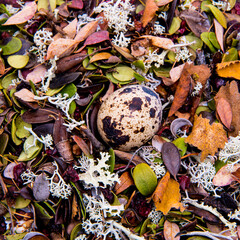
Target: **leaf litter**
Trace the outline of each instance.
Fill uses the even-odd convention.
[[[239,69],[240,53],[240,1],[190,1],[154,0],[63,1],[44,0],[28,1],[2,0],[0,6],[0,193],[0,239],[14,240],[23,239],[79,240],[84,239],[189,239],[239,239],[240,201],[239,193],[240,173],[239,167],[240,155]],[[108,106],[105,110],[105,117],[101,120],[104,132],[111,144],[106,143],[98,130],[99,112],[103,102]],[[121,106],[122,112],[116,112],[120,120],[109,116],[116,103]],[[111,103],[108,96],[125,86]],[[153,119],[161,123],[156,127],[150,125]],[[129,144],[133,147],[128,151],[122,150]],[[140,120],[147,116],[149,123]],[[140,85],[142,93],[136,92]],[[129,125],[137,127],[132,131]]]

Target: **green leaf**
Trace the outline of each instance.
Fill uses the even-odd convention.
[[[201,40],[207,45],[211,52],[215,53],[216,51],[216,50],[213,45],[209,39],[209,33],[207,32],[203,32],[200,37],[201,37]]]
[[[12,37],[12,38],[6,45],[2,47],[2,54],[5,55],[9,55],[13,54],[17,52],[21,49],[22,45],[22,43],[20,39],[15,37]]]
[[[0,154],[2,155],[4,152],[7,146],[9,139],[9,135],[6,133],[2,133],[0,136]]]
[[[75,95],[75,94],[77,91],[77,86],[76,88],[75,84],[71,83],[67,85],[59,92],[63,95],[66,93],[68,94],[68,98],[70,98]]]
[[[227,27],[227,21],[223,13],[216,7],[210,4],[208,5],[207,5],[216,19],[223,27],[224,28],[226,29]]]
[[[30,204],[31,200],[30,199],[26,199],[21,196],[18,196],[14,205],[13,204],[13,208],[18,209],[22,209],[26,207]]]
[[[11,134],[12,140],[16,145],[20,145],[22,142],[22,140],[17,137],[16,134],[17,129],[16,126],[16,120],[17,116],[15,116],[12,121],[11,130]]]
[[[192,44],[189,47],[196,51],[197,49],[201,49],[203,45],[203,41],[199,38],[194,35],[190,34],[183,37],[180,37],[178,40],[178,42],[183,42],[181,41],[184,37],[185,38],[187,42],[191,43],[192,42],[196,42]]]
[[[11,235],[7,235],[5,236],[7,240],[20,240],[24,238],[24,236],[28,233],[26,232],[24,233],[16,234],[12,235],[11,233]]]
[[[182,20],[178,17],[174,17],[172,21],[171,25],[169,29],[169,34],[171,35],[177,32],[178,29],[180,28]]]
[[[235,48],[230,48],[228,51],[223,54],[222,62],[226,62],[238,60],[238,50]]]
[[[134,75],[135,71],[131,68],[127,66],[121,65],[123,66],[119,66],[115,68],[113,73],[112,74],[114,78],[121,82],[121,81],[125,82],[123,81],[129,81],[133,79],[134,77]]]
[[[188,144],[185,143],[185,139],[184,137],[180,137],[171,142],[180,150],[180,153],[181,157],[184,156],[187,150],[187,148]]]
[[[157,177],[153,170],[152,170],[148,164],[144,163],[139,163],[134,169],[132,173],[133,179],[136,186],[140,193],[145,196],[150,195],[155,189],[157,185]]]
[[[220,46],[216,37],[216,34],[213,32],[209,32],[208,37],[210,41],[215,48],[220,49]]]
[[[87,70],[93,70],[97,69],[97,66],[93,64],[88,64],[90,60],[89,58],[85,58],[82,63],[84,68]]]
[[[14,72],[12,73],[11,73],[7,75],[2,79],[1,84],[4,89],[7,89],[8,88],[11,83],[12,85],[12,80],[17,78],[17,77]]]
[[[207,12],[211,12],[211,11],[208,6],[209,5],[211,4],[211,1],[207,0],[208,1],[203,1],[201,4],[201,10]]]
[[[7,60],[9,65],[14,68],[19,69],[20,69],[26,66],[29,60],[29,56],[27,55],[12,55],[8,57]]]
[[[77,239],[76,238],[79,234],[79,233],[82,229],[82,223],[79,223],[75,226],[74,227],[71,232],[70,239],[71,240]]]
[[[113,173],[115,165],[115,154],[113,149],[111,148],[110,147],[109,152],[110,158],[108,162],[107,162],[110,166],[109,170],[112,174]]]
[[[19,138],[25,138],[29,136],[30,136],[30,132],[23,127],[31,128],[32,126],[31,124],[24,122],[20,116],[19,115],[16,119],[15,123],[16,125],[17,130],[16,131],[16,136]]]
[[[36,202],[32,203],[34,204],[36,211],[38,217],[43,220],[49,220],[53,218],[53,215],[50,215],[48,211],[42,206]]]
[[[144,63],[143,60],[137,60],[131,63],[138,68],[139,68],[144,71],[145,69]]]

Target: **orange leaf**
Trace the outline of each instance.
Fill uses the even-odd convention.
[[[168,215],[167,214],[170,210],[172,208],[180,209],[182,211],[185,209],[180,201],[181,199],[180,188],[179,183],[173,179],[170,178],[168,181],[167,186],[164,192],[162,197],[161,202],[155,202],[156,210],[158,211],[162,211],[164,215]]]
[[[151,44],[154,46],[165,49],[171,49],[174,45],[173,41],[170,39],[161,37],[157,37],[149,35],[143,35],[145,36],[141,36],[141,38],[145,38],[151,41]]]
[[[234,78],[238,80],[240,80],[240,60],[235,60],[237,61],[233,61],[227,62],[219,63],[215,66],[217,66],[217,70],[216,68],[217,73],[220,77],[229,78]]]
[[[65,57],[71,54],[76,47],[77,47],[78,43],[77,41],[70,39],[59,38],[51,43],[48,48],[46,60],[48,60],[55,57],[56,56],[59,58]]]
[[[229,130],[231,125],[232,119],[232,111],[231,106],[228,101],[224,98],[220,98],[217,103],[216,108],[218,115],[222,123],[223,123]]]
[[[143,15],[141,21],[143,25],[143,27],[147,27],[145,26],[152,20],[155,15],[156,11],[158,10],[158,6],[156,4],[155,0],[147,0],[146,3],[146,4]]]
[[[229,131],[229,135],[235,137],[239,134],[240,128],[240,104],[239,106],[240,98],[240,94],[238,90],[238,86],[236,81],[232,81],[230,84],[228,81],[226,85],[221,87],[214,99],[216,103],[217,106],[219,101],[222,97],[223,98],[230,104],[231,107],[232,117],[231,127],[232,126],[234,130],[230,132]]]
[[[202,162],[209,154],[214,155],[218,150],[218,148],[223,148],[225,144],[226,141],[227,143],[227,136],[222,124],[220,123],[213,123],[211,126],[209,123],[209,119],[203,118],[200,116],[195,115],[193,128],[191,134],[186,138],[185,142],[191,144],[201,150],[202,150],[201,159]]]
[[[165,240],[180,240],[180,236],[175,237],[180,231],[180,230],[177,224],[175,223],[169,222],[167,219],[164,223],[164,229],[163,231]]]
[[[191,65],[187,63],[186,63],[182,71],[182,75],[181,76],[175,93],[173,102],[172,104],[168,115],[169,117],[173,115],[184,103],[187,97],[190,90],[191,84],[192,79],[190,74],[188,70],[189,69]]]
[[[98,20],[90,22],[80,29],[80,30],[75,37],[74,40],[78,42],[78,43],[85,40],[86,38],[96,31],[96,30],[98,26]]]
[[[161,202],[163,197],[164,193],[166,190],[168,183],[168,182],[170,178],[170,174],[168,171],[159,182],[154,192],[151,197],[155,204],[155,205],[159,203],[157,202]]]
[[[12,16],[3,24],[1,25],[15,25],[24,23],[33,18],[37,10],[37,5],[34,0],[33,2],[27,2],[24,7],[23,7],[21,11],[18,12]]]
[[[89,64],[100,60],[106,60],[108,59],[113,55],[107,52],[102,52],[100,53],[95,54],[91,59],[90,58]]]
[[[132,178],[130,173],[129,172],[125,172],[121,175],[120,179],[120,183],[117,183],[115,186],[115,194],[117,195],[125,190],[131,186],[134,185],[134,182]]]
[[[74,141],[75,141],[82,151],[86,156],[91,156],[89,147],[84,140],[80,137],[76,135],[73,135],[72,137]]]
[[[0,75],[3,75],[5,72],[5,66],[4,61],[0,56]]]

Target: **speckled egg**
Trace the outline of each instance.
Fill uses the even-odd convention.
[[[101,106],[98,113],[97,124],[99,132],[103,140],[115,149],[126,151],[134,150],[144,144],[154,136],[160,127],[162,115],[162,106],[160,98],[154,91],[147,87],[139,85],[129,85],[114,91]]]

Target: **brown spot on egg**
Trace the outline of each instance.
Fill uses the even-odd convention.
[[[143,102],[140,97],[134,97],[130,103],[129,106],[129,110],[132,111],[140,111],[141,109],[141,105],[142,107]]]
[[[150,111],[150,117],[153,118],[155,117],[156,110],[153,108],[151,108]]]

